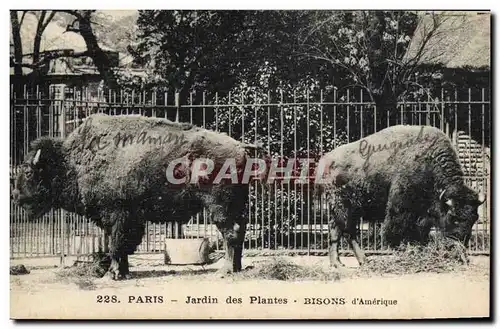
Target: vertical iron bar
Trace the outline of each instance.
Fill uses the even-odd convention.
[[[482,101],[481,106],[482,110],[481,119],[482,135],[481,139],[483,167],[482,168],[482,190],[486,199],[485,203],[483,205],[483,215],[484,221],[482,235],[482,250],[485,251],[486,247],[485,242],[485,238],[488,233],[487,231],[488,225],[490,219],[488,210],[490,202],[490,197],[489,199],[490,192],[487,184],[488,176],[490,172],[490,166],[486,167],[485,144],[485,90],[483,87],[481,90],[481,99]]]
[[[281,143],[280,144],[280,157],[284,159],[284,112],[283,114],[284,108],[283,109],[284,100],[283,91],[281,88],[280,95],[280,139]],[[277,223],[275,223],[276,229],[281,227],[280,231],[281,241],[283,241],[283,235],[284,213],[283,209],[284,205],[284,191],[283,180],[280,180],[280,225]],[[275,246],[277,246],[277,239],[278,235],[275,231]],[[275,200],[275,204],[277,204],[277,200]]]
[[[193,93],[191,90],[189,93],[189,123],[193,124]],[[178,112],[177,117],[180,118],[180,113],[179,114]]]
[[[402,103],[403,103],[401,107],[401,105],[399,105],[401,109],[400,114],[401,114],[400,123],[400,124],[404,124],[404,110],[406,109],[405,104],[406,99],[404,97]]]
[[[27,87],[25,84],[24,86],[23,115],[23,127],[24,131],[23,138],[23,154],[25,157],[27,153],[29,148],[29,132],[28,107],[29,101],[28,96]]]
[[[444,94],[444,90],[445,89],[441,88],[441,112],[440,129],[443,131],[445,131],[445,105]]]
[[[306,107],[306,134],[307,160],[309,162],[310,154],[310,92],[307,88],[306,98],[307,96]],[[310,255],[311,241],[310,242],[311,232],[311,220],[310,216],[311,212],[310,203],[310,190],[307,186],[306,190],[307,192],[307,214],[308,230],[307,235],[308,251],[308,255]],[[307,165],[310,163],[307,161]],[[301,186],[305,186],[302,183]]]
[[[477,187],[477,161],[476,163],[477,158],[476,149],[472,144],[472,127],[471,104],[472,100],[471,95],[471,88],[468,88],[468,134],[469,140],[468,151],[469,159],[468,163],[469,169],[468,168],[470,185],[472,185],[473,176],[472,171],[473,167],[475,171],[474,174],[475,178],[474,180]],[[479,225],[477,222],[475,225],[475,251],[479,250],[478,249],[478,237]],[[473,165],[472,156],[472,152],[474,152],[474,168]]]
[[[36,87],[36,96],[38,100],[37,105],[37,111],[36,109],[37,117],[37,138],[41,137],[42,135],[42,99],[41,92],[38,84]]]
[[[271,231],[272,233],[273,229],[271,226],[271,219],[273,215],[274,217],[274,223],[276,226],[277,218],[277,214],[276,210],[277,204],[277,197],[276,180],[273,180],[273,190],[274,196],[273,200],[274,204],[274,209],[271,209],[271,193],[268,194],[269,198],[269,214],[268,219],[269,223],[268,240],[268,248],[271,249]],[[268,93],[268,104],[272,103],[271,102],[270,97],[269,99],[270,93],[269,91]],[[270,129],[268,129],[268,133],[270,134]],[[270,117],[269,118],[269,123],[270,121]],[[268,113],[269,115],[270,116],[270,113]]]
[[[349,89],[347,89],[347,120],[346,118],[347,124],[347,128],[346,126],[347,134],[347,143],[351,142],[350,141],[350,108],[349,104],[350,100]]]
[[[426,125],[431,125],[431,119],[430,121],[431,111],[431,99],[430,92],[428,92],[427,95],[427,110],[426,121]]]
[[[336,136],[337,126],[336,128],[337,108],[337,93],[336,89],[334,89],[333,96],[334,107],[333,112],[333,123],[334,127],[333,132],[333,148],[335,148],[337,143]]]
[[[232,107],[228,107],[228,125],[229,123],[228,130],[228,135],[232,137],[232,126],[231,119],[232,121],[231,115],[231,111]],[[228,95],[228,105],[232,105],[231,100],[231,92],[229,92]]]
[[[267,208],[267,220],[270,225],[271,217],[271,193],[268,187],[266,191],[267,199],[267,207],[262,206],[262,225],[261,229],[262,239],[262,249],[264,249],[265,243],[265,229],[266,225],[265,224],[266,216],[264,216],[264,209]],[[271,127],[270,123],[271,121],[271,107],[270,103],[271,103],[270,91],[268,89],[267,98],[267,102],[268,106],[267,109],[267,136],[268,154],[272,155],[271,150],[271,137],[270,133]],[[271,158],[271,161],[275,160]],[[263,192],[263,189],[260,190]]]
[[[457,90],[456,88],[454,93],[455,99],[455,107],[454,118],[455,124],[453,129],[454,135],[455,136],[458,138],[458,97]],[[457,141],[458,140],[454,139],[453,143],[457,143]],[[453,145],[456,146],[458,145]]]
[[[323,91],[322,89],[320,92],[320,108],[319,106],[320,112],[320,153],[316,158],[319,162],[319,160],[323,154],[323,104],[324,100]],[[319,232],[320,236],[320,249],[322,249],[324,245],[323,228],[324,224],[323,211],[323,206],[322,202],[321,195],[320,195],[318,200],[317,201],[320,206],[319,210],[320,222],[320,228]],[[314,198],[318,198],[317,194]],[[316,161],[314,165],[317,165]],[[314,178],[311,179],[315,179],[315,176]]]
[[[245,140],[244,136],[245,134],[245,117],[244,94],[242,93],[240,94],[241,98],[241,131],[242,131],[241,136],[241,140],[244,144]]]
[[[219,126],[218,128],[219,123],[218,112],[218,92],[216,92],[215,95],[215,129],[218,133],[219,129]]]
[[[202,116],[203,124],[203,128],[206,128],[206,106],[205,108],[206,102],[206,93],[207,92],[203,91],[202,98],[203,105],[202,110]]]
[[[360,138],[362,138],[364,137],[364,133],[363,116],[363,91],[361,88],[360,93],[360,127],[361,129],[360,134]]]
[[[294,228],[293,232],[294,236],[294,250],[298,249],[297,248],[297,220],[298,222],[297,213],[297,187],[294,183],[293,188],[294,186]],[[294,101],[294,157],[298,156],[297,155],[297,107],[296,90],[294,90],[294,95],[293,93]]]
[[[249,240],[249,248],[252,249],[252,242],[253,238],[257,236],[257,230],[256,225],[257,227],[258,207],[258,184],[257,180],[254,180],[254,185],[253,194],[255,202],[253,206],[254,208],[254,217],[253,224],[251,218],[249,220],[251,227],[251,237]],[[258,143],[258,106],[254,103],[254,115],[255,129],[254,142],[256,146]],[[254,98],[254,102],[259,98],[255,91]],[[257,150],[254,151],[254,157],[257,158]],[[257,249],[257,239],[255,242],[255,246]],[[252,197],[251,192],[248,197],[250,198]],[[253,214],[249,209],[249,215]],[[251,204],[249,199],[249,201],[249,207]]]

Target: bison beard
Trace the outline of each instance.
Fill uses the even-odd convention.
[[[248,185],[239,184],[193,184],[173,185],[167,179],[165,171],[170,161],[184,157],[191,158],[209,158],[219,165],[231,157],[244,167],[248,150],[255,148],[251,145],[242,144],[226,135],[203,129],[187,124],[175,123],[164,119],[127,116],[92,115],[64,140],[49,138],[42,138],[35,141],[16,180],[14,200],[31,211],[34,216],[39,216],[51,208],[61,208],[85,216],[104,229],[110,240],[111,265],[108,271],[113,279],[126,278],[129,273],[128,256],[134,253],[144,234],[146,221],[159,223],[173,221],[183,224],[206,207],[213,222],[222,233],[226,250],[226,261],[223,272],[240,271],[246,224],[245,210],[248,199]],[[128,137],[124,143],[122,134]]]
[[[329,221],[330,235],[329,255],[331,266],[341,266],[338,253],[338,245],[341,237],[345,235],[359,263],[363,264],[365,257],[356,239],[358,224],[362,216],[365,222],[383,222],[382,229],[383,239],[392,247],[397,247],[402,242],[427,243],[430,231],[433,225],[448,235],[466,244],[473,224],[478,220],[477,207],[485,200],[465,185],[461,168],[456,154],[448,137],[441,131],[433,127],[411,126],[400,125],[387,128],[358,141],[341,146],[327,154],[320,160],[326,164],[328,177],[325,185],[321,185],[319,190],[324,191],[333,215]]]

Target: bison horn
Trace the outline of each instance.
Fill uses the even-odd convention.
[[[36,165],[39,161],[40,156],[41,152],[41,149],[38,149],[36,153],[32,163],[34,164],[32,165]]]
[[[453,201],[452,199],[448,199],[445,203],[449,206],[452,207],[453,205]],[[446,189],[445,189],[440,193],[439,200],[443,200],[442,199],[446,191]]]
[[[446,189],[445,189],[440,193],[439,200],[441,200],[443,196],[446,191]]]

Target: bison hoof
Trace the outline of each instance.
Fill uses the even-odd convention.
[[[332,262],[331,265],[331,267],[336,268],[340,268],[345,267],[345,264],[344,264],[339,261],[335,261],[337,262]]]
[[[232,269],[224,267],[224,268],[219,269],[216,273],[216,276],[220,278],[223,278],[233,274],[235,272]]]
[[[109,278],[114,281],[125,280],[130,279],[130,274],[124,274],[120,273],[117,271],[109,271],[108,274]]]

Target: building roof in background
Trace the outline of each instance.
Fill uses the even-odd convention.
[[[483,68],[492,66],[490,57],[491,49],[490,42],[491,24],[490,26],[491,16],[490,12],[475,12],[443,12],[444,20],[438,32],[429,41],[425,52],[420,61],[423,64],[442,64],[446,67],[451,68],[460,68],[468,66],[475,68]],[[433,23],[431,15],[426,14],[421,21],[416,30],[409,49],[406,56],[414,56],[424,36]]]

